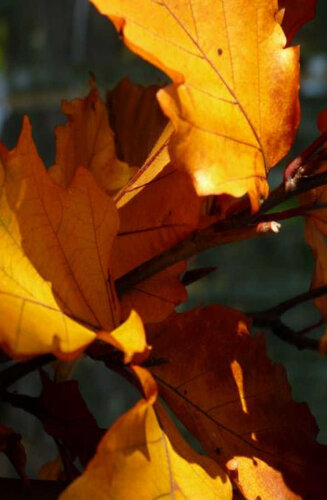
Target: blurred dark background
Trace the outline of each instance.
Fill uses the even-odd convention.
[[[15,146],[21,125],[22,116],[26,113],[31,117],[34,137],[41,155],[47,165],[52,165],[55,153],[53,130],[56,125],[65,121],[60,111],[60,100],[84,96],[88,90],[88,74],[93,72],[102,91],[113,86],[126,75],[136,82],[146,84],[167,82],[166,77],[124,48],[109,21],[100,15],[87,0],[0,0],[0,128],[2,141],[9,147]],[[215,265],[219,268],[214,274],[189,288],[189,300],[184,309],[200,303],[217,302],[239,308],[245,311],[265,309],[309,289],[313,268],[313,257],[303,238],[303,221],[295,219],[284,223],[280,235],[249,242],[245,242],[206,252],[190,265]],[[323,0],[319,0],[316,19],[301,30],[294,43],[301,43],[302,82],[301,87],[302,122],[291,156],[299,152],[317,136],[316,125],[317,113],[327,106],[327,3]],[[319,441],[327,444],[327,360],[316,353],[299,351],[283,343],[267,332],[268,352],[272,359],[283,363],[287,370],[295,400],[308,402],[320,426]],[[107,428],[117,417],[138,399],[138,394],[120,378],[100,365],[89,360],[81,360],[73,375],[80,380],[81,390],[100,425]],[[23,440],[28,456],[28,471],[34,478],[44,461],[56,458],[57,451],[52,439],[46,436],[34,418],[23,412],[2,405],[0,421],[23,434]],[[293,328],[301,328],[314,322],[319,316],[313,305],[308,303],[290,312],[285,319]],[[38,375],[34,374],[17,383],[14,389],[36,396],[40,389]],[[4,456],[0,456],[0,476],[15,476],[13,469]],[[271,182],[274,186],[281,181],[282,166],[272,170]]]

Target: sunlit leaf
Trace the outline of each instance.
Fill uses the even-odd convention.
[[[172,161],[180,168],[185,168],[192,176],[198,193],[202,195],[226,193],[238,197],[249,192],[254,210],[259,207],[259,197],[267,195],[266,172],[287,153],[293,141],[298,122],[298,50],[293,48],[284,49],[285,37],[276,17],[278,6],[277,0],[261,0],[255,3],[247,0],[234,0],[217,4],[211,0],[197,2],[165,0],[133,2],[129,0],[92,0],[95,6],[112,20],[128,47],[167,73],[174,83],[158,93],[158,99],[163,110],[173,123],[176,132],[170,142],[169,148]]]
[[[55,164],[50,170],[50,174],[56,182],[66,187],[70,185],[78,167],[82,166],[91,171],[98,184],[109,193],[115,192],[127,183],[133,172],[126,163],[118,160],[116,156],[114,136],[109,124],[106,105],[100,98],[95,82],[91,79],[91,89],[87,97],[83,99],[75,99],[71,102],[63,101],[62,110],[68,119],[68,123],[57,127],[56,132],[57,151]]]
[[[111,245],[118,228],[118,216],[112,200],[97,187],[90,173],[84,169],[78,170],[69,188],[58,187],[49,177],[38,155],[32,139],[29,122],[25,120],[22,132],[16,149],[8,153],[5,148],[1,149],[4,166],[1,171],[0,242],[2,250],[0,254],[0,284],[2,321],[1,326],[1,343],[12,355],[21,357],[48,352],[53,352],[63,358],[72,357],[95,338],[94,328],[112,330],[119,322],[119,310],[112,281],[109,275]],[[76,322],[72,318],[87,325]]]
[[[103,339],[124,353],[124,363],[141,363],[148,357],[151,347],[147,345],[144,328],[141,320],[138,314],[132,310],[127,320],[121,325],[109,334],[105,333],[99,333],[98,338]]]
[[[166,359],[167,363],[151,368],[160,388],[160,394],[188,429],[195,436],[214,459],[228,470],[231,478],[247,499],[259,498],[266,500],[312,498],[323,500],[325,493],[324,477],[327,470],[327,447],[316,443],[317,428],[315,422],[306,405],[293,402],[285,371],[280,365],[273,364],[266,355],[263,337],[251,338],[248,332],[248,319],[237,311],[219,306],[212,306],[202,310],[198,309],[182,314],[175,314],[160,325],[154,326],[148,337],[153,347],[153,356]]]
[[[151,404],[142,399],[128,412],[119,419],[111,428],[100,443],[96,454],[80,478],[73,482],[61,496],[59,500],[80,500],[92,498],[94,500],[129,500],[133,498],[140,500],[155,500],[159,498],[167,498],[195,500],[231,500],[232,496],[231,487],[222,470],[211,460],[194,452],[183,440],[165,414],[160,410],[160,423],[164,426],[164,431],[161,427]]]

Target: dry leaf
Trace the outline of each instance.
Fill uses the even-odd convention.
[[[239,197],[248,193],[254,210],[258,208],[260,197],[267,197],[268,190],[266,174],[288,151],[293,141],[299,120],[298,99],[298,50],[294,48],[283,49],[286,41],[276,17],[278,6],[277,0],[261,0],[255,3],[244,0],[234,0],[217,4],[213,0],[197,3],[184,0],[177,2],[170,0],[130,2],[126,0],[91,0],[101,13],[109,17],[122,35],[128,47],[167,73],[174,83],[158,93],[159,102],[164,112],[173,122],[175,133],[169,145],[170,154],[174,165],[185,169],[191,174],[198,193],[203,195],[224,193]]]
[[[169,498],[195,500],[231,500],[232,496],[231,486],[219,467],[210,459],[194,452],[183,440],[165,414],[160,410],[160,421],[163,425],[164,431],[160,426],[154,410],[149,402],[141,400],[128,412],[121,417],[111,428],[100,443],[96,454],[81,477],[71,484],[61,496],[59,500],[80,500],[92,498],[94,500],[129,500],[133,498],[140,500],[154,500],[160,498]]]
[[[274,364],[267,358],[263,337],[251,338],[248,332],[248,319],[242,314],[234,310],[220,306],[211,306],[202,310],[198,309],[182,314],[175,314],[159,325],[153,326],[148,336],[153,348],[153,357],[167,359],[167,363],[151,368],[160,389],[160,395],[193,435],[199,440],[211,457],[228,470],[231,478],[247,499],[278,500],[312,498],[321,500],[325,498],[325,475],[327,471],[327,447],[316,443],[317,428],[315,422],[306,405],[293,402],[285,371],[280,365]]]
[[[91,89],[87,97],[83,99],[75,99],[71,102],[63,101],[62,110],[68,119],[68,124],[56,127],[56,140],[57,144],[56,163],[50,170],[50,174],[55,181],[65,187],[70,185],[78,167],[82,166],[91,171],[99,186],[110,194],[120,189],[127,183],[134,171],[124,162],[117,160],[114,141],[114,136],[109,124],[106,105],[100,97],[94,80],[91,80]]]
[[[289,46],[292,42],[293,38],[301,27],[306,23],[314,18],[317,0],[279,0],[278,2],[282,17],[281,21],[281,25],[287,38],[287,45]]]

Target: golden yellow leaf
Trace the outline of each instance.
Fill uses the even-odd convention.
[[[245,0],[235,0],[216,2],[209,0],[198,2],[186,0],[142,0],[135,2],[128,0],[91,0],[101,13],[109,17],[122,35],[128,47],[167,73],[174,83],[158,93],[159,102],[164,112],[172,121],[175,131],[169,146],[171,158],[175,165],[186,170],[192,175],[197,191],[201,195],[226,193],[238,197],[248,193],[254,209],[258,208],[260,196],[266,197],[268,190],[266,174],[288,151],[294,139],[299,117],[298,104],[298,50],[294,48],[284,49],[286,38],[276,18],[278,7],[278,0],[260,0],[256,2]]]
[[[68,119],[68,123],[56,128],[56,141],[57,145],[56,162],[50,170],[50,174],[57,183],[66,187],[70,185],[78,167],[83,166],[91,171],[99,186],[109,193],[115,192],[127,183],[133,172],[126,163],[117,159],[114,141],[114,136],[109,124],[106,105],[100,98],[95,82],[91,79],[91,89],[87,97],[83,99],[75,99],[71,102],[63,101],[62,110]]]
[[[148,357],[151,347],[147,345],[144,328],[141,320],[138,314],[132,310],[127,320],[117,328],[109,334],[105,332],[100,332],[98,338],[105,340],[124,353],[124,363],[141,363]]]
[[[1,325],[1,345],[15,357],[21,357],[48,352],[52,352],[64,359],[73,357],[95,338],[94,328],[112,330],[119,322],[119,309],[112,281],[108,273],[110,268],[110,249],[118,228],[118,217],[113,201],[98,188],[90,173],[82,168],[78,170],[69,188],[65,189],[55,184],[48,175],[38,155],[32,139],[29,122],[25,120],[17,148],[8,153],[2,146],[1,154],[4,165],[1,171],[0,230],[0,291],[2,298],[0,306],[3,319]]]
[[[163,425],[164,431],[160,426],[154,410],[151,404],[145,400],[141,400],[128,412],[121,417],[109,430],[100,443],[96,454],[87,467],[84,473],[68,487],[60,497],[60,500],[127,500],[135,499],[140,500],[155,500],[161,498],[173,498],[177,500],[232,500],[231,486],[227,478],[220,468],[209,458],[195,453],[183,440],[162,410],[159,410],[160,421]]]

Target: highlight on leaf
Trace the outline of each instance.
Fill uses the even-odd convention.
[[[153,403],[143,399],[116,421],[101,441],[95,455],[82,475],[70,485],[60,497],[60,500],[86,499],[91,497],[95,500],[106,499],[128,500],[132,497],[142,500],[154,500],[160,497],[173,497],[191,500],[213,500],[217,498],[224,500],[232,500],[232,489],[226,475],[218,465],[209,458],[194,452],[182,438],[169,418],[161,407],[153,408]]]
[[[94,78],[90,79],[91,90],[85,99],[75,99],[71,102],[63,101],[62,110],[69,122],[56,128],[56,141],[57,147],[55,164],[50,168],[50,174],[55,181],[65,187],[69,186],[76,172],[77,168],[82,166],[91,171],[99,186],[103,188],[106,192],[111,194],[117,191],[127,183],[133,173],[133,169],[124,162],[117,159],[115,150],[114,135],[109,124],[106,104],[101,99]]]
[[[168,74],[173,83],[158,93],[158,100],[164,112],[172,122],[175,130],[169,144],[169,152],[174,165],[188,171],[191,175],[198,194],[205,195],[223,193],[238,197],[249,194],[253,210],[258,210],[260,199],[268,195],[267,173],[288,151],[293,141],[299,120],[298,99],[298,50],[294,48],[284,48],[286,40],[276,17],[278,10],[278,1],[263,0],[259,5],[245,1],[234,1],[217,5],[210,1],[196,4],[184,0],[178,3],[167,0],[160,2],[148,2],[144,0],[138,5],[128,2],[101,0],[91,0],[101,13],[109,17],[129,48]]]
[[[231,479],[246,498],[262,498],[266,500],[306,498],[324,499],[324,472],[327,466],[327,447],[316,443],[317,428],[315,422],[306,405],[293,402],[285,371],[280,365],[273,364],[266,355],[263,336],[251,338],[248,331],[249,319],[236,310],[215,305],[202,309],[191,310],[186,313],[174,314],[163,323],[149,327],[148,338],[153,347],[152,356],[165,358],[168,362],[150,369],[159,386],[161,396],[171,409],[188,429],[200,442],[209,455],[229,471]]]

